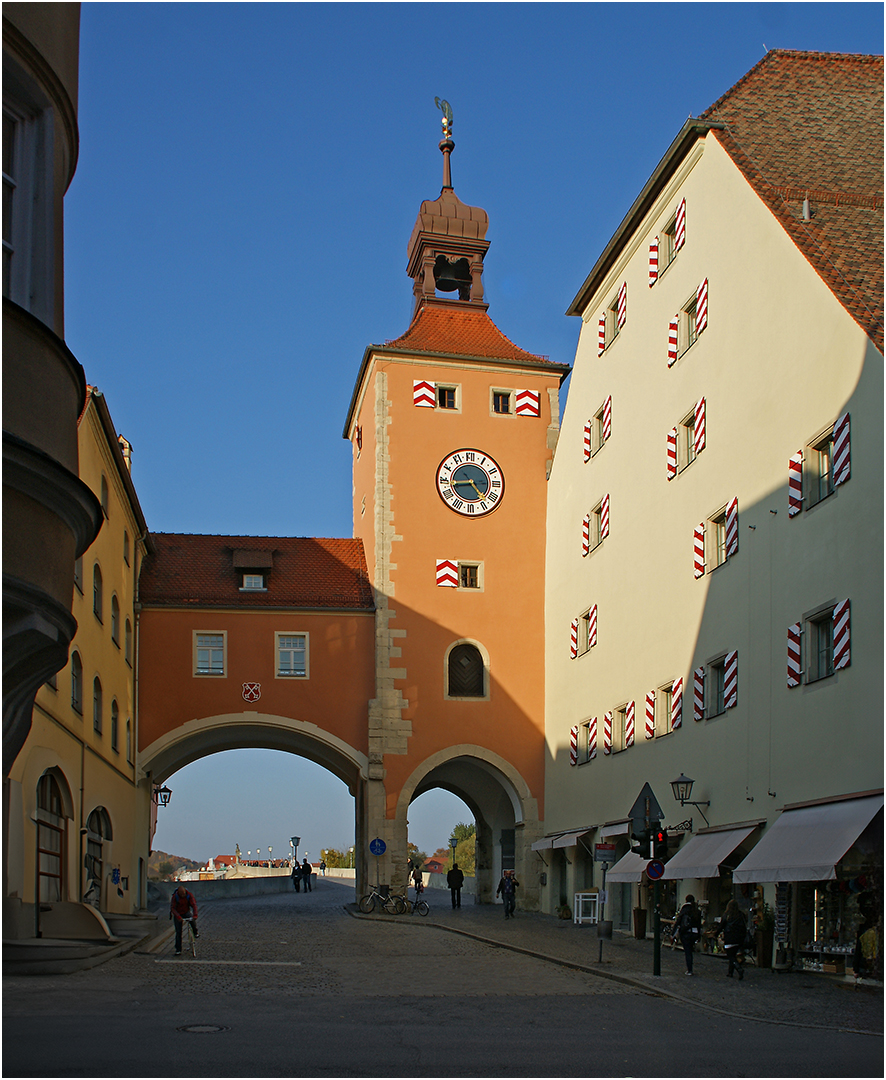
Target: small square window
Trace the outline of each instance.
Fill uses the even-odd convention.
[[[438,408],[443,409],[455,410],[457,407],[457,402],[456,387],[442,385],[438,383],[436,388],[437,390],[437,404]]]
[[[226,633],[195,633],[195,674],[209,676],[225,676]]]
[[[308,634],[298,634],[276,633],[277,666],[277,677],[284,678],[307,678],[308,672]]]
[[[480,568],[479,564],[473,563],[459,563],[459,587],[465,589],[479,589],[480,585]]]
[[[242,578],[241,591],[264,591],[266,588],[264,575],[256,573],[243,573]]]
[[[512,391],[497,390],[493,390],[492,395],[492,409],[493,413],[501,415],[507,415],[512,413]]]

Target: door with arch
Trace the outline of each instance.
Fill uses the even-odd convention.
[[[50,771],[42,775],[37,785],[37,859],[37,902],[50,903],[67,899],[67,871],[65,855],[67,847],[67,819],[62,791],[58,779]]]
[[[83,900],[101,909],[105,900],[105,864],[108,858],[107,843],[113,839],[111,822],[105,807],[99,806],[92,811],[87,819],[86,850],[84,865],[85,878]]]

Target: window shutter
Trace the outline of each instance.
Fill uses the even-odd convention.
[[[671,367],[676,361],[678,357],[678,344],[679,326],[680,318],[678,313],[669,323],[668,354],[668,366]]]
[[[802,678],[801,643],[801,622],[790,625],[787,632],[787,687],[791,688],[801,685]]]
[[[802,510],[803,498],[802,489],[803,453],[801,449],[789,459],[789,517],[793,517]]]
[[[604,714],[603,737],[603,752],[605,756],[611,754],[612,746],[612,728],[613,714],[611,711]]]
[[[414,380],[413,387],[414,401],[414,405],[418,407],[427,407],[432,409],[436,407],[436,383],[423,380]]]
[[[672,480],[677,474],[677,428],[675,427],[669,431],[667,438],[667,476],[668,480]]]
[[[705,279],[699,286],[697,290],[696,301],[696,333],[701,334],[706,328],[708,320],[708,279]]]
[[[578,629],[579,621],[577,617],[571,621],[570,644],[570,658],[576,658],[578,654]]]
[[[570,765],[573,766],[577,765],[578,753],[578,726],[572,726],[570,732]]]
[[[598,327],[598,357],[604,353],[606,345],[606,319],[605,314],[599,318]]]
[[[590,608],[588,626],[588,648],[595,646],[597,642],[597,605],[595,604]]]
[[[838,603],[835,607],[833,614],[834,661],[834,671],[850,666],[850,600],[846,599]]]
[[[609,536],[610,522],[610,497],[608,493],[602,500],[601,509],[601,519],[600,534],[601,540]]]
[[[617,300],[617,324],[618,330],[622,328],[626,322],[627,304],[627,283],[623,282],[619,290]]]
[[[686,200],[683,198],[677,208],[675,228],[675,250],[680,251],[685,243],[686,227]]]
[[[724,704],[727,709],[736,707],[738,699],[738,651],[732,651],[726,655],[724,666]]]
[[[659,269],[659,253],[660,239],[657,235],[650,244],[649,249],[649,288],[653,287],[657,280]]]
[[[694,668],[693,677],[694,690],[693,703],[693,717],[696,722],[700,721],[704,719],[704,691],[705,671],[704,667]]]
[[[540,417],[540,392],[528,390],[516,390],[516,416]]]
[[[704,544],[705,532],[704,521],[694,529],[694,575],[697,580],[705,574],[705,557]]]
[[[458,587],[458,573],[457,562],[450,560],[437,560],[436,565],[436,582],[437,586]]]
[[[694,442],[694,447],[696,455],[702,452],[705,448],[706,442],[705,423],[706,399],[702,398],[697,403],[695,409]]]
[[[738,500],[737,497],[731,500],[727,507],[726,516],[726,552],[727,558],[737,554],[739,541],[738,536]]]
[[[596,758],[597,748],[597,717],[593,717],[589,722],[588,729],[588,759],[592,760]]]
[[[589,461],[592,455],[592,432],[593,422],[589,420],[584,424],[583,437],[583,446],[584,462]]]
[[[610,394],[607,398],[604,404],[603,415],[603,423],[602,440],[605,442],[610,438],[611,434],[612,410],[612,398]]]
[[[651,691],[646,694],[645,701],[645,739],[653,739],[655,732],[655,691]]]
[[[682,709],[683,681],[682,677],[673,682],[672,689],[671,714],[671,730],[676,730],[681,726],[682,720]]]
[[[835,424],[833,433],[834,477],[834,486],[840,485],[850,478],[850,414],[847,412],[841,416]]]
[[[582,555],[584,556],[588,555],[590,548],[590,514],[586,514],[583,519],[582,530]]]
[[[624,734],[625,747],[629,747],[634,745],[635,737],[635,701],[632,700],[627,703],[625,714],[625,736]]]

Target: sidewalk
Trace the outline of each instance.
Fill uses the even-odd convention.
[[[361,919],[383,919],[418,926],[432,926],[581,970],[597,977],[609,978],[675,1000],[739,1018],[793,1026],[883,1035],[883,988],[853,984],[854,980],[797,971],[779,973],[746,965],[744,980],[727,978],[725,957],[695,952],[693,977],[686,977],[683,949],[661,948],[661,977],[653,976],[653,942],[650,934],[645,942],[615,931],[613,940],[603,940],[602,963],[596,925],[578,925],[543,914],[517,912],[516,918],[505,921],[501,905],[469,905],[453,911],[447,894],[431,894],[432,909],[426,918],[415,915],[392,916],[384,914],[362,915],[352,903],[346,909]]]

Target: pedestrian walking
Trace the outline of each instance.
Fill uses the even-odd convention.
[[[739,980],[743,980],[744,949],[747,937],[747,919],[735,899],[731,899],[728,903],[724,913],[723,926],[724,945],[728,960],[727,977],[733,977],[733,973],[737,970]]]
[[[306,892],[312,891],[312,886],[311,881],[313,869],[305,856],[302,865],[302,880]]]
[[[457,863],[454,863],[447,875],[447,884],[451,891],[452,905],[453,909],[461,907],[461,891],[464,880],[464,874],[459,867]]]
[[[693,952],[695,943],[701,935],[701,928],[702,920],[701,913],[692,894],[688,894],[684,903],[679,912],[675,921],[675,929],[679,934],[686,961],[686,975],[693,976]]]
[[[511,918],[515,916],[515,910],[516,890],[519,886],[519,883],[514,876],[514,870],[505,870],[497,888],[496,895],[502,895],[504,906],[504,915],[505,919]]]
[[[325,877],[326,873],[326,865],[325,860],[321,860],[319,867],[321,875]]]
[[[301,873],[302,873],[300,864],[295,860],[291,873],[291,877],[293,882],[294,888],[296,893],[300,892]]]

